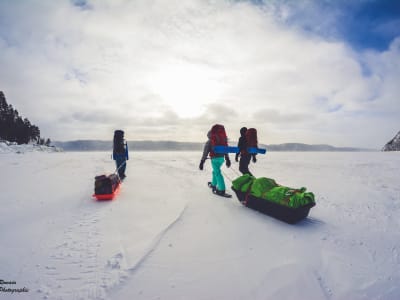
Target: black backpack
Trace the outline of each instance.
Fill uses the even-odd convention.
[[[95,179],[95,194],[98,195],[106,194],[110,194],[114,192],[118,186],[120,180],[117,174],[112,174],[107,176],[105,175],[96,176]]]
[[[113,145],[113,153],[118,154],[123,154],[125,153],[124,142],[124,131],[120,130],[115,130],[114,134]]]

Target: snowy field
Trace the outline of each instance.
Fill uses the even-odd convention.
[[[109,153],[99,152],[51,153],[35,152],[16,153],[3,150],[0,153],[0,282],[3,289],[20,289],[18,293],[0,291],[0,299],[259,299],[400,299],[400,153],[377,152],[355,153],[327,153],[272,152],[258,158],[258,162],[249,166],[255,175],[273,178],[281,184],[293,187],[305,187],[315,194],[317,205],[311,209],[309,217],[295,225],[289,225],[240,205],[235,195],[230,200],[213,195],[206,185],[211,173],[211,167],[207,160],[204,171],[197,170],[201,152],[131,152],[127,170],[127,177],[116,200],[96,203],[91,197],[94,187],[94,176],[114,171],[114,165]],[[223,168],[227,187],[238,175],[238,165],[231,154],[232,168]]]

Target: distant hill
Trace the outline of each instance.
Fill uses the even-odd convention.
[[[137,151],[200,151],[203,147],[203,143],[178,142],[174,141],[128,141],[128,148]],[[58,142],[60,141],[53,142],[54,145],[61,148],[65,151],[112,151],[113,146],[112,141],[92,140],[78,140],[74,141]]]
[[[382,151],[400,151],[400,131],[399,131],[396,136],[383,147]]]
[[[269,145],[265,146],[267,147],[268,151],[319,151],[324,152],[322,151],[339,152],[350,152],[371,151],[375,151],[377,150],[351,147],[335,147],[330,145],[320,144],[313,145],[300,143],[283,143],[285,144]]]
[[[203,149],[204,143],[165,141],[129,141],[128,144],[129,149],[136,151],[202,151]],[[376,150],[347,147],[336,147],[328,145],[313,145],[298,143],[283,143],[285,144],[271,145],[260,145],[260,148],[267,148],[267,151],[345,151],[374,151]],[[62,142],[56,141],[52,143],[55,146],[61,148],[65,151],[112,151],[112,141],[92,140],[77,140],[75,141],[70,141]]]

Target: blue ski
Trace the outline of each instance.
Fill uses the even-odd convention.
[[[234,146],[214,146],[213,152],[221,154],[230,153],[237,153],[239,152],[239,148]]]
[[[264,154],[266,153],[266,149],[262,148],[251,147],[247,149],[250,154]]]
[[[235,146],[214,146],[214,152],[217,153],[221,154],[230,153],[239,153],[239,148]],[[247,149],[250,154],[264,154],[266,153],[266,149],[262,148],[251,147]]]

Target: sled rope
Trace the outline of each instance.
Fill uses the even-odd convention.
[[[234,172],[232,173],[236,173],[234,174],[239,177],[243,175],[242,174],[238,174],[240,173],[236,170],[234,169],[230,169]]]
[[[233,179],[229,176],[225,173],[227,172],[221,170],[221,172],[224,176],[225,177],[232,183]]]
[[[224,176],[225,177],[232,183],[233,179],[228,175],[227,174],[225,171],[221,170],[221,172]],[[231,169],[236,176],[241,176],[236,170],[232,169]],[[209,157],[205,158],[208,159],[212,159]]]
[[[238,177],[242,176],[242,174],[238,174],[240,173],[236,170],[232,168],[232,166],[228,169],[232,170],[230,171],[233,172],[236,177]],[[225,171],[221,170],[224,176],[225,176],[230,180],[231,184],[233,180]]]
[[[114,172],[114,174],[117,174],[119,178],[118,172],[120,168],[126,164],[126,161],[124,161]]]

